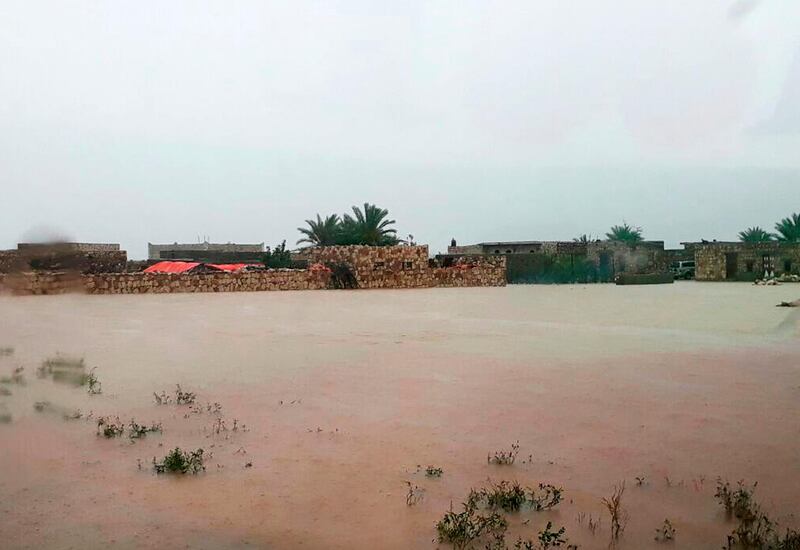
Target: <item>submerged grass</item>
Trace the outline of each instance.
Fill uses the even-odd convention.
[[[202,448],[192,451],[184,451],[178,447],[171,451],[158,463],[154,456],[153,461],[153,469],[158,474],[166,473],[195,474],[206,470],[204,462],[207,457]]]

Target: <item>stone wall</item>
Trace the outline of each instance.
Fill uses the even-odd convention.
[[[62,242],[60,243],[18,243],[17,248],[20,251],[30,251],[32,252],[42,250],[47,251],[55,246],[61,249],[85,253],[108,252],[120,251],[121,246],[117,243],[90,243],[68,242]]]
[[[33,270],[45,272],[75,271],[86,273],[104,273],[121,272],[126,271],[127,253],[116,244],[92,243],[63,243],[45,244],[19,243],[17,250],[10,250],[0,251],[0,273],[27,272]]]
[[[472,245],[448,247],[448,255],[480,254],[488,257],[506,256],[508,260],[509,283],[531,283],[608,282],[613,281],[616,275],[624,273],[635,274],[662,273],[667,271],[670,259],[664,248],[664,241],[644,241],[634,244],[609,241],[593,240],[588,242],[576,241],[541,241],[489,242]]]
[[[0,278],[0,289],[23,295],[39,295],[62,294],[68,292],[83,292],[91,294],[125,294],[260,291],[291,290],[320,290],[328,287],[330,275],[327,271],[319,271],[277,269],[263,271],[231,273],[225,272],[201,274],[172,274],[116,273],[82,275],[58,272],[42,273],[35,272],[4,275]]]
[[[351,246],[309,247],[297,255],[301,259],[306,259],[312,264],[347,264],[355,277],[359,288],[408,288],[432,286],[431,272],[428,263],[428,246],[388,246],[380,247],[355,245]]]
[[[176,274],[125,273],[89,275],[84,278],[86,291],[92,294],[127,294],[205,292],[234,292],[292,290],[319,290],[327,288],[330,276],[329,272],[314,272],[307,270],[276,269],[272,270],[230,273]]]
[[[777,276],[787,273],[800,273],[800,244],[759,243],[753,244],[725,242],[695,244],[696,280],[705,281],[740,280],[752,280],[763,277],[765,271],[772,272]]]
[[[21,273],[7,276],[4,284],[0,279],[0,285],[18,294],[57,294],[72,290],[98,294],[113,294],[298,290],[320,290],[332,287],[330,270],[312,267],[306,270],[286,269],[232,273],[225,272],[172,274],[122,273],[96,273],[83,275],[60,273]],[[313,264],[347,264],[356,278],[359,288],[426,288],[437,287],[506,286],[506,256],[452,257],[447,268],[428,260],[428,246],[403,246],[385,247],[349,246],[344,247],[321,247],[304,250],[304,258]]]
[[[668,271],[668,257],[664,249],[664,243],[660,241],[645,241],[634,244],[610,241],[597,241],[586,244],[587,259],[602,271],[607,261],[612,275],[623,273],[636,274],[659,273]]]
[[[431,286],[442,287],[473,287],[506,286],[507,282],[506,273],[506,257],[499,258],[488,258],[476,260],[469,260],[468,262],[450,267],[437,267],[432,269],[433,280]]]
[[[504,256],[489,257],[477,256],[454,261],[452,267],[442,267],[429,260],[427,245],[373,247],[356,245],[351,246],[311,247],[303,250],[297,257],[307,260],[311,263],[332,264],[345,264],[350,267],[360,288],[426,288],[440,286],[506,286],[506,261]]]
[[[85,282],[84,277],[74,272],[67,273],[63,272],[29,272],[25,273],[18,272],[0,275],[0,292],[8,292],[20,295],[43,295],[62,294],[70,292],[85,292]]]
[[[0,250],[0,274],[4,273],[8,273],[12,271],[16,263],[18,258],[18,254],[17,250]]]

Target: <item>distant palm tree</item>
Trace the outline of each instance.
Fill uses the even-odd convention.
[[[306,220],[307,228],[298,228],[298,232],[306,236],[296,242],[300,244],[306,243],[315,246],[329,246],[339,244],[341,234],[340,217],[336,214],[328,216],[323,220],[318,213],[315,220]]]
[[[782,219],[775,227],[777,234],[776,236],[778,241],[786,243],[800,243],[800,214],[794,213],[789,217]]]
[[[377,246],[395,245],[400,242],[396,235],[396,229],[388,227],[394,224],[395,220],[386,219],[389,211],[365,202],[362,210],[355,206],[351,207],[354,215],[344,214],[341,225],[342,229],[342,244],[359,244]]]
[[[594,242],[596,239],[593,235],[589,234],[583,234],[578,237],[572,239],[576,243],[587,244],[591,242]]]
[[[740,241],[744,243],[763,243],[773,241],[773,236],[762,228],[758,226],[754,226],[740,232],[739,237]]]
[[[623,225],[616,225],[611,227],[610,232],[606,233],[607,240],[628,243],[637,243],[643,241],[642,230],[641,228],[628,225],[627,223],[623,223]]]

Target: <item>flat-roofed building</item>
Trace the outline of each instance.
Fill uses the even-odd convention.
[[[230,243],[212,243],[205,241],[197,243],[185,243],[159,244],[148,243],[148,260],[187,260],[205,262],[261,261],[265,250],[264,242],[252,244]]]

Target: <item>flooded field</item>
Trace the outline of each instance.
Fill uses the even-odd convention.
[[[681,284],[643,287],[587,286],[519,286],[507,288],[104,296],[0,297],[0,546],[6,548],[437,548],[435,523],[452,507],[458,512],[470,489],[507,479],[533,488],[544,482],[564,489],[564,499],[550,511],[507,513],[509,546],[520,536],[534,539],[549,521],[582,548],[608,548],[612,527],[601,499],[625,481],[621,503],[628,516],[617,549],[660,548],[655,531],[669,518],[679,547],[720,549],[735,526],[715,500],[716,479],[757,481],[756,498],[779,524],[799,528],[800,472],[800,310],[773,307],[800,297],[800,284],[758,288],[747,284]],[[152,466],[174,448],[204,451],[205,471],[195,475],[156,475]],[[487,455],[510,450],[518,441],[519,452],[513,465],[487,464]],[[193,403],[176,404],[176,385],[196,395]],[[159,430],[130,438],[130,421]],[[103,430],[125,424],[123,434],[104,437]],[[428,465],[443,469],[441,478],[425,476]],[[407,482],[418,487],[409,507]]]

